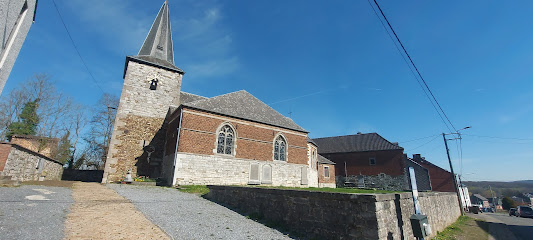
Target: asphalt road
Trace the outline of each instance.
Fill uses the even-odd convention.
[[[521,239],[527,240],[533,239],[533,218],[524,218],[511,216],[503,214],[491,213],[482,213],[499,220],[503,223],[508,226],[509,230],[514,234],[516,238]]]
[[[515,240],[513,239],[522,240],[528,240],[533,239],[533,218],[522,218],[511,216],[507,214],[493,213],[483,213],[481,214],[468,214],[468,216],[484,220],[489,224],[489,240],[496,239],[494,240],[504,239]]]

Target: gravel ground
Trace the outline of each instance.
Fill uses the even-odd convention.
[[[0,239],[6,240],[15,239],[62,239],[64,235],[64,224],[65,218],[73,201],[71,196],[72,190],[68,188],[43,186],[25,185],[24,186],[8,188],[6,187],[0,187]]]
[[[169,188],[112,184],[107,184],[109,188],[113,189],[129,200],[154,223],[175,239],[276,239],[292,239],[278,231],[265,226],[215,203],[211,202],[193,194],[183,193],[175,189]]]

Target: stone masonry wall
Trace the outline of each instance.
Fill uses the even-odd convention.
[[[0,175],[7,176],[11,176],[12,180],[23,181],[33,181],[38,180],[40,176],[45,176],[45,180],[61,180],[61,176],[63,171],[63,165],[43,155],[28,150],[16,145],[11,145],[8,157],[4,168]],[[39,161],[43,161],[43,165],[42,169],[38,169]],[[1,145],[7,145],[6,143]]]
[[[306,187],[317,187],[317,183],[309,180],[308,184],[302,185],[302,169],[306,170],[308,178],[313,175],[313,170],[306,165],[281,162],[272,162],[234,158],[230,158],[222,156],[204,155],[177,153],[177,159],[173,185],[249,185],[251,164],[259,164],[260,174],[259,175],[261,184],[277,186]],[[265,165],[271,166],[271,182],[265,183],[262,177],[262,171]],[[315,170],[314,176],[317,175]]]
[[[159,175],[161,171],[161,163],[164,151],[165,130],[163,123],[170,106],[179,106],[179,98],[182,74],[133,61],[127,61],[127,67],[124,79],[124,83],[121,95],[107,157],[102,182],[115,181],[122,179],[131,167],[133,176],[142,175]],[[147,162],[147,155],[143,150],[143,145],[153,145],[156,150],[152,157],[154,161]],[[157,76],[159,81],[156,90],[150,90],[150,80]]]
[[[296,190],[272,189],[245,187],[209,186],[210,191],[207,197],[214,201],[234,209],[245,215],[252,214],[261,217],[265,220],[282,225],[305,236],[306,238],[329,239],[414,239],[412,232],[409,218],[413,212],[413,203],[409,193],[389,194],[356,194],[300,191]],[[422,212],[428,215],[428,219],[434,233],[429,239],[436,235],[437,231],[441,231],[448,225],[456,220],[460,215],[457,199],[452,193],[421,193],[420,200]]]
[[[162,127],[164,118],[154,118],[130,115],[127,115],[120,120],[115,127],[115,136],[113,148],[109,153],[108,161],[106,163],[108,181],[118,181],[122,180],[131,168],[133,177],[140,175],[149,175],[147,168],[148,162],[143,147],[146,145],[155,145],[156,151],[151,157],[151,162],[158,162],[158,157],[162,159],[163,144],[160,143],[165,139],[156,138],[156,134]],[[158,166],[149,166],[153,168]]]

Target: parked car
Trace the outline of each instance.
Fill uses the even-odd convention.
[[[469,212],[476,214],[481,213],[480,208],[479,206],[470,206],[469,208]]]
[[[521,217],[529,218],[533,218],[533,209],[531,207],[527,206],[518,206],[516,212],[516,216]]]
[[[509,216],[516,216],[516,210],[518,209],[514,208],[510,208],[509,212]]]

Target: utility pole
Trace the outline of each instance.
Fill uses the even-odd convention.
[[[442,133],[443,139],[445,144],[448,161],[449,161],[450,169],[452,175],[455,191],[458,197],[459,204],[461,212],[461,215],[464,215],[464,211],[462,203],[460,194],[458,188],[455,174],[453,168],[449,152],[449,150],[445,133]]]

